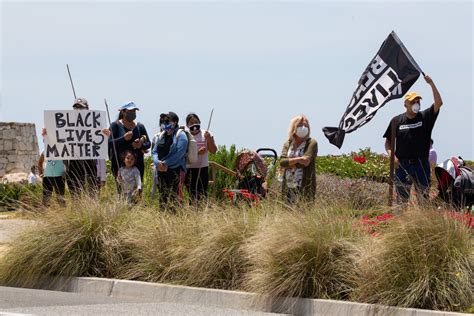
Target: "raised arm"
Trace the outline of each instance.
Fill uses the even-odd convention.
[[[434,102],[434,112],[437,113],[438,113],[439,110],[443,103],[442,99],[438,90],[436,86],[430,76],[427,75],[424,77],[426,82],[431,86],[433,94]]]

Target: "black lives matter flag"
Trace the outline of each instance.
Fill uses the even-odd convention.
[[[393,30],[383,43],[376,55],[364,71],[359,81],[356,89],[338,127],[324,127],[323,132],[330,142],[339,148],[341,148],[346,133],[350,133],[369,122],[375,115],[377,111],[389,101],[393,99],[401,98],[414,83],[422,72],[417,64],[396,34]]]

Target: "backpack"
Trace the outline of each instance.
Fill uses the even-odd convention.
[[[182,131],[186,134],[188,141],[187,149],[186,154],[186,160],[187,164],[193,164],[197,162],[198,160],[198,150],[197,143],[193,135],[187,131],[182,129],[179,129],[176,134],[177,138]]]

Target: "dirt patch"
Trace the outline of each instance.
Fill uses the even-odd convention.
[[[6,244],[0,244],[0,259],[4,257],[5,256],[7,252],[10,247],[10,245]]]

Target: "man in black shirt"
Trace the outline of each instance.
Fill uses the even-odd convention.
[[[431,86],[434,99],[433,105],[425,110],[420,111],[420,102],[422,97],[414,92],[406,93],[404,105],[406,109],[405,113],[399,115],[393,118],[384,135],[385,141],[385,148],[389,156],[391,155],[392,123],[395,131],[395,165],[396,187],[398,202],[408,202],[411,185],[414,184],[419,197],[428,198],[431,176],[429,160],[429,154],[431,134],[440,109],[443,103],[440,95],[433,81],[429,76],[425,76],[425,81]]]

